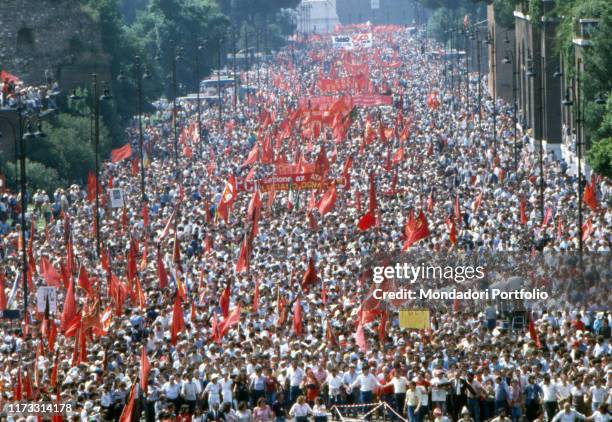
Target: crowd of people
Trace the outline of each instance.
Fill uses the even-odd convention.
[[[444,76],[444,59],[432,54],[439,46],[397,27],[372,27],[374,45],[349,52],[333,48],[328,38],[313,38],[282,49],[273,59],[247,71],[258,81],[257,93],[240,99],[226,92],[221,106],[203,106],[199,131],[195,103],[183,102],[175,118],[170,103],[160,102],[158,111],[144,119],[144,160],[140,161],[137,124],[127,130],[132,156],[104,162],[100,176],[101,215],[95,219],[96,184],[52,192],[34,192],[24,221],[20,221],[19,201],[2,198],[0,212],[0,302],[7,309],[21,309],[24,301],[20,278],[22,242],[29,242],[30,310],[22,323],[0,322],[0,403],[31,401],[73,404],[66,420],[226,421],[259,422],[357,417],[431,421],[609,421],[612,381],[609,281],[610,277],[610,180],[594,177],[588,182],[596,201],[584,206],[585,227],[577,227],[577,176],[552,152],[545,155],[544,214],[540,211],[538,156],[528,137],[513,138],[513,108],[499,99],[494,127],[492,99],[476,97],[478,79],[471,78],[472,89],[453,91]],[[431,303],[430,329],[401,329],[396,308],[416,305],[407,301],[385,303],[372,300],[372,282],[364,265],[371,259],[401,251],[415,231],[421,234],[402,254],[419,263],[472,261],[485,267],[485,280],[461,283],[461,288],[482,288],[514,278],[524,286],[548,290],[552,300],[517,303],[527,316],[519,327],[507,322],[502,304],[483,301]],[[389,102],[345,108],[337,100],[335,114],[313,99],[331,94],[326,80],[346,84],[334,92]],[[270,176],[295,173],[321,175],[316,189],[264,184]],[[37,303],[37,289],[55,285],[58,301]],[[415,285],[442,289],[458,285],[454,280],[417,280]],[[110,188],[123,190],[123,206],[113,209],[108,193]],[[414,226],[422,216],[427,227],[426,233]],[[579,237],[584,239],[584,255],[578,259]],[[96,226],[99,225],[101,253],[97,254]],[[140,167],[143,163],[145,193],[141,192]],[[7,415],[7,420],[26,420],[25,416]],[[20,237],[21,223],[27,227],[26,239]],[[180,139],[175,140],[173,124],[178,124]],[[519,148],[518,166],[514,161],[515,145]],[[387,403],[372,413],[374,403]],[[362,217],[371,212],[371,225]]]

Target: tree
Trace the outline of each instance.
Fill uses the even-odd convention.
[[[66,181],[61,179],[55,169],[46,166],[42,163],[26,159],[26,169],[27,191],[31,192],[39,189],[43,189],[51,196],[55,190],[66,185]],[[7,183],[10,189],[15,192],[19,190],[18,181],[14,176],[19,174],[19,165],[11,162],[5,165],[3,171],[7,178]]]

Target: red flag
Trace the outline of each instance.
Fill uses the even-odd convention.
[[[527,224],[526,207],[526,202],[524,198],[521,198],[520,201],[520,220],[521,224],[525,225]]]
[[[15,385],[13,389],[13,399],[17,401],[21,401],[22,399],[22,381],[21,368],[19,365],[17,377],[17,382],[13,385]]]
[[[301,336],[303,331],[302,322],[302,313],[301,304],[299,299],[297,299],[294,304],[293,309],[293,325],[292,323],[293,330],[295,335],[299,337]]]
[[[165,268],[164,265],[161,253],[161,247],[158,247],[157,256],[157,271],[159,283],[159,289],[163,289],[167,286],[168,282],[168,276]]]
[[[237,262],[236,263],[235,271],[238,273],[241,273],[245,271],[248,271],[249,267],[250,250],[250,246],[249,235],[247,234],[242,242]]]
[[[354,334],[355,338],[357,345],[358,345],[361,352],[366,352],[367,350],[367,344],[365,334],[363,327],[363,323],[359,322],[356,333]]]
[[[588,239],[593,231],[593,226],[591,218],[590,218],[583,224],[582,229],[582,240],[584,241]]]
[[[145,202],[143,205],[141,214],[142,216],[145,230],[147,230],[149,221],[149,212],[147,203]]]
[[[131,145],[129,143],[117,149],[113,149],[111,152],[111,162],[115,163],[120,161],[131,157],[132,153]]]
[[[247,158],[242,164],[243,167],[249,165],[256,163],[259,159],[259,147],[257,143],[256,143],[251,150],[248,155]]]
[[[323,216],[331,211],[334,207],[336,201],[336,197],[337,193],[335,183],[332,183],[330,187],[322,197],[317,205],[320,214]]]
[[[54,366],[53,366],[50,378],[50,382],[52,387],[55,388],[57,384],[58,366],[59,363],[58,354],[56,353],[54,361]]]
[[[150,368],[150,364],[145,347],[143,344],[141,351],[140,372],[140,385],[145,394],[147,393],[148,380],[149,376]]]
[[[430,193],[427,200],[427,212],[431,214],[432,213],[433,213],[435,202],[433,192],[430,192]]]
[[[370,211],[369,211],[361,217],[358,222],[357,225],[360,231],[365,231],[372,227],[376,225],[376,219],[372,212]]]
[[[122,411],[119,422],[132,422],[132,415],[134,411],[135,395],[136,383],[133,383],[131,387],[128,400]]]
[[[240,321],[241,309],[240,305],[237,305],[231,312],[219,325],[219,335],[220,339],[224,337],[227,332],[229,331],[230,327],[236,324]]]
[[[545,211],[544,218],[542,223],[542,227],[547,227],[550,222],[552,218],[553,214],[552,213],[552,209],[551,207],[547,207]]]
[[[385,340],[386,336],[386,328],[387,320],[388,316],[386,311],[382,311],[381,317],[379,325],[379,341],[382,342]]]
[[[5,279],[4,275],[1,271],[0,274],[0,310],[2,310],[6,309],[7,304],[7,300],[5,292]]]
[[[181,301],[179,294],[176,294],[174,301],[172,321],[171,332],[171,344],[176,345],[179,333],[185,329],[185,325]]]
[[[461,220],[461,212],[459,202],[459,198],[457,193],[455,198],[454,215],[454,219],[458,222],[462,221]]]
[[[482,201],[483,195],[482,191],[476,198],[472,206],[473,211],[476,212],[479,208]]]
[[[318,229],[318,225],[316,221],[312,212],[310,210],[307,214],[308,222],[309,222],[309,226],[312,230],[316,230]]]
[[[308,267],[306,271],[303,276],[301,283],[301,287],[306,291],[308,291],[310,285],[312,285],[316,283],[318,279],[314,261],[314,257],[311,256],[309,259]]]
[[[39,269],[42,276],[46,282],[49,286],[60,287],[62,278],[61,275],[54,267],[50,262],[47,257],[43,256],[40,259]]]
[[[592,183],[587,183],[584,188],[583,199],[584,203],[593,211],[597,211],[598,205],[595,184],[594,179]]]
[[[86,199],[88,202],[92,202],[95,198],[96,192],[96,177],[95,173],[90,170],[88,173],[87,190],[87,195]]]
[[[453,219],[450,219],[449,230],[449,237],[450,241],[454,246],[457,242],[457,238],[455,222]]]
[[[221,314],[225,319],[229,315],[230,297],[231,292],[229,284],[223,291],[219,299],[219,305],[221,309]]]
[[[62,331],[66,330],[73,319],[77,316],[76,301],[74,291],[74,280],[72,279],[69,285],[64,302],[63,309],[60,321],[60,328]]]
[[[429,236],[428,224],[425,216],[423,212],[421,211],[416,219],[415,219],[413,224],[406,224],[405,229],[406,239],[404,243],[403,250],[406,251],[410,246],[419,241]]]
[[[540,348],[541,346],[539,336],[535,328],[534,320],[533,318],[533,314],[530,314],[528,327],[531,339],[535,342],[537,347]]]
[[[84,266],[82,264],[79,271],[78,282],[78,286],[85,290],[88,296],[93,296],[94,294],[93,289],[86,270]]]
[[[395,152],[393,155],[392,162],[397,165],[403,161],[405,156],[404,154],[404,150],[403,146],[400,146]]]
[[[6,81],[11,82],[14,84],[18,84],[22,81],[16,76],[2,69],[1,71],[0,69],[0,82],[2,82]]]

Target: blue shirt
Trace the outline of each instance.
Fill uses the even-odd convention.
[[[525,394],[525,402],[532,402],[538,400],[541,396],[543,392],[540,386],[535,384],[530,384],[526,386],[524,394]]]

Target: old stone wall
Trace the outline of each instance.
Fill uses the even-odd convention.
[[[101,39],[97,24],[77,0],[2,0],[0,19],[0,64],[8,71],[18,76],[28,85],[44,83],[46,69],[54,79],[69,85],[82,85],[96,66],[100,71],[107,67],[108,56],[102,53]],[[66,69],[72,69],[69,80],[62,76],[62,70],[67,74]],[[73,69],[80,69],[76,73]]]

